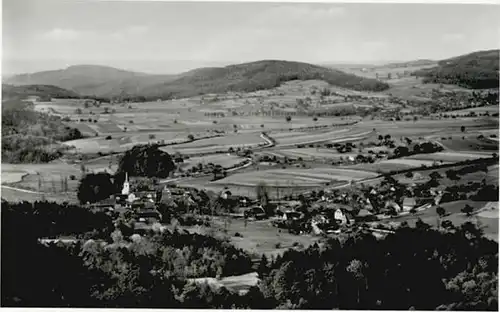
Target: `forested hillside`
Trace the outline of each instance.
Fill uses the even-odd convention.
[[[80,98],[81,96],[75,92],[51,85],[27,85],[17,86],[2,84],[2,101],[9,100],[23,100],[31,96],[35,96],[39,97],[41,101],[50,101],[51,98]]]
[[[39,112],[34,111],[32,102],[25,102],[16,100],[2,102],[2,162],[9,163],[31,163],[48,162],[59,157],[61,152],[58,142],[80,138],[83,136],[78,129],[72,128],[63,124],[62,120],[58,117]]]
[[[436,67],[420,70],[414,73],[417,76],[424,77],[424,82],[431,83],[439,83],[454,84],[465,87],[475,89],[479,89],[498,88],[499,84],[499,50],[490,50],[477,52],[440,61]]]

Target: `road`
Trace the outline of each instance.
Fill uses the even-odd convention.
[[[2,188],[4,188],[12,190],[26,193],[35,194],[44,194],[46,193],[40,192],[38,192],[25,189],[18,188],[5,185],[1,185]]]

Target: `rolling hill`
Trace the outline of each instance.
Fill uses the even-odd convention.
[[[499,82],[499,50],[489,50],[487,51],[480,51],[452,58],[444,60],[438,62],[438,66],[417,71],[413,74],[420,77],[424,77],[424,82],[433,83],[439,83],[454,84],[473,89],[481,89],[498,88]]]
[[[300,80],[317,79],[326,81],[332,85],[357,90],[380,91],[387,89],[388,85],[377,80],[360,77],[340,71],[306,63],[270,60],[260,61],[223,67],[215,67],[195,69],[178,75],[153,75],[125,71],[108,67],[87,65],[73,66],[60,70],[18,75],[7,79],[6,83],[15,85],[42,84],[52,85],[71,90],[83,95],[90,95],[102,97],[139,96],[149,98],[187,97],[207,93],[221,93],[229,91],[247,92],[262,89],[269,89],[277,86],[283,82],[291,80]]]
[[[183,74],[180,78],[160,86],[154,86],[144,90],[149,94],[156,94],[159,92],[169,92],[176,95],[188,96],[203,93],[217,93],[230,91],[247,92],[263,89],[268,89],[279,86],[283,82],[293,80],[305,80],[316,79],[325,81],[332,85],[357,90],[380,91],[387,89],[388,85],[377,80],[360,77],[340,71],[306,63],[271,60],[260,61],[235,65],[231,65],[226,67],[200,69]]]
[[[145,86],[168,81],[175,76],[167,75],[151,75],[142,73],[127,71],[106,66],[88,65],[75,65],[62,70],[45,71],[29,74],[15,75],[5,80],[6,83],[14,85],[36,85],[40,84],[47,85],[52,85],[74,91],[83,95],[92,95],[106,97],[119,95],[123,93],[128,94],[133,94],[137,92]]]

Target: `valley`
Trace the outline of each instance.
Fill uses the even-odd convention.
[[[11,78],[17,86],[5,85],[2,127],[2,182],[1,197],[12,215],[33,208],[33,214],[61,219],[58,230],[37,229],[46,245],[61,238],[60,244],[82,242],[85,250],[101,239],[103,248],[143,248],[150,257],[154,250],[163,250],[163,259],[188,287],[210,287],[217,290],[226,289],[245,297],[257,292],[269,274],[266,262],[317,249],[336,240],[344,242],[359,236],[376,244],[400,235],[411,235],[408,229],[464,238],[461,231],[480,232],[491,243],[498,242],[498,89],[470,89],[412,75],[417,71],[429,72],[437,63],[389,64],[368,69],[348,68],[343,71],[303,63],[272,61],[262,61],[218,69],[205,69],[176,76],[151,76],[108,68],[86,66]],[[77,223],[69,213],[59,209],[73,209],[96,225],[94,231],[70,229],[68,224]],[[98,72],[103,80],[96,82],[97,90],[73,80],[78,69],[87,81]],[[135,94],[122,95],[112,94],[117,86],[141,84],[141,89]],[[184,246],[173,248],[172,236],[187,240]],[[58,87],[36,87],[30,83],[54,83]],[[212,241],[203,251],[197,239]],[[249,75],[254,78],[249,84],[244,78]]]

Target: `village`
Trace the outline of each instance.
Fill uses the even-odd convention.
[[[179,226],[210,226],[209,220],[215,216],[230,219],[244,219],[245,225],[249,222],[265,222],[281,231],[297,235],[307,234],[323,237],[353,232],[351,230],[361,228],[380,238],[402,226],[406,222],[398,222],[398,218],[407,215],[412,215],[439,205],[445,188],[428,183],[423,186],[414,183],[408,187],[399,183],[388,175],[377,187],[352,184],[348,188],[338,189],[328,189],[303,193],[278,199],[270,199],[264,183],[258,186],[261,190],[257,200],[245,196],[233,195],[228,187],[217,193],[216,192],[165,184],[138,190],[135,183],[126,175],[121,192],[101,201],[86,204],[91,208],[111,212],[118,218],[123,218],[132,224],[134,233],[142,234],[158,225],[163,226],[171,224],[174,219]]]

